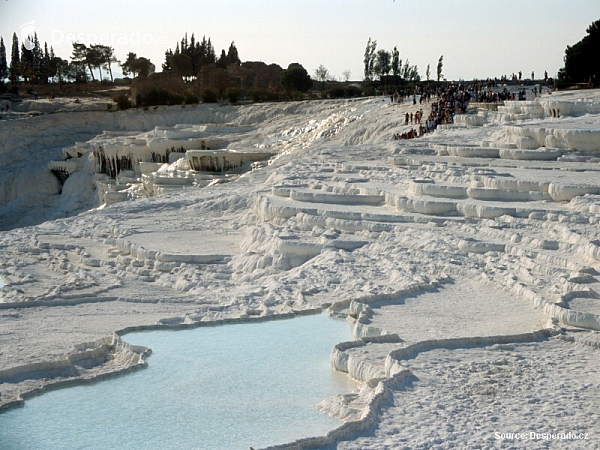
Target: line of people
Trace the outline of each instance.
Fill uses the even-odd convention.
[[[453,124],[455,114],[463,114],[467,112],[467,108],[470,101],[491,103],[496,103],[508,100],[526,100],[527,92],[524,88],[517,93],[511,92],[505,87],[501,90],[494,92],[494,88],[498,88],[498,79],[489,79],[485,81],[475,81],[468,84],[462,83],[445,85],[434,88],[430,86],[416,86],[412,96],[412,105],[427,103],[431,105],[431,111],[426,121],[422,124],[423,114],[422,110],[412,113],[404,112],[404,125],[419,124],[419,130],[412,128],[407,132],[394,134],[392,139],[408,139],[421,136],[426,133],[434,131],[439,124]],[[394,90],[389,93],[391,103],[402,103],[405,99],[410,98],[411,94],[404,90],[400,91]],[[542,85],[532,88],[534,97],[543,93]]]
[[[416,96],[419,95],[421,99],[420,102],[431,98],[434,93],[438,98],[431,103],[431,111],[424,125],[422,123],[423,113],[422,109],[413,114],[406,112],[404,115],[404,123],[406,127],[410,123],[420,124],[418,129],[411,128],[408,132],[400,133],[396,133],[392,136],[394,140],[415,138],[434,131],[439,124],[450,124],[454,122],[454,115],[457,113],[466,113],[468,103],[473,96],[464,84],[454,84],[443,87],[439,87],[433,92],[430,87],[425,90],[415,91],[413,98],[413,104],[416,104]]]
[[[468,103],[472,97],[471,93],[467,89],[465,85],[461,84],[453,84],[445,88],[441,88],[439,93],[437,101],[431,104],[431,112],[428,119],[434,123],[434,128],[441,124],[449,124],[454,123],[454,115],[457,113],[463,114],[467,112]]]
[[[405,90],[401,90],[399,91],[395,89],[388,91],[389,98],[392,104],[403,104],[405,100],[412,98],[411,102],[415,106],[417,102],[420,104],[429,103],[434,92],[430,87],[425,88],[420,86],[416,86],[415,91],[411,94]]]
[[[421,137],[426,134],[435,131],[435,123],[431,120],[427,120],[424,125],[420,124],[418,130],[413,128],[406,132],[402,133],[395,133],[392,138],[395,140],[414,139],[413,138]]]
[[[421,120],[423,115],[423,111],[421,108],[418,112],[417,110],[414,114],[411,112],[410,113],[406,112],[405,115],[405,125],[408,125],[410,120],[410,124],[417,123],[421,124]]]

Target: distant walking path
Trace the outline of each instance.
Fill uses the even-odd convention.
[[[444,87],[439,87],[435,89],[418,87],[412,97],[412,109],[409,104],[408,110],[404,114],[404,127],[410,126],[409,130],[404,130],[393,135],[393,140],[417,138],[432,132],[441,124],[450,124],[454,123],[454,115],[457,113],[465,113],[467,109],[468,103],[473,96],[464,84],[452,84]],[[402,104],[406,95],[395,92],[390,94],[390,99],[392,103]],[[424,102],[429,111],[424,121],[425,114],[421,106]],[[416,128],[412,125],[419,125]],[[419,102],[417,107],[417,97]]]

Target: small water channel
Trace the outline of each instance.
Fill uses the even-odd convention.
[[[0,448],[25,450],[42,449],[250,449],[288,442],[304,437],[322,435],[342,424],[316,411],[314,405],[327,397],[354,390],[355,384],[348,377],[333,370],[330,365],[329,354],[336,343],[352,339],[350,325],[321,314],[285,320],[197,328],[189,330],[130,333],[123,338],[128,342],[153,348],[148,368],[104,381],[50,392],[26,401],[25,406],[0,414]]]

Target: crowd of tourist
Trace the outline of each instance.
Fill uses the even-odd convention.
[[[405,125],[412,124],[419,125],[418,129],[412,128],[408,131],[403,133],[396,133],[392,136],[394,140],[403,139],[411,139],[416,137],[420,137],[425,134],[431,132],[435,129],[435,124],[431,117],[426,120],[424,125],[422,122],[423,116],[423,110],[421,109],[414,113],[410,113],[406,112],[404,116],[405,121]],[[416,95],[414,98],[415,105],[416,103]],[[421,96],[424,98],[426,96]]]
[[[402,104],[408,100],[415,107],[417,103],[430,105],[430,112],[423,124],[423,110],[421,109],[415,113],[404,112],[404,125],[419,124],[418,128],[411,127],[408,131],[401,133],[394,133],[393,139],[408,139],[420,137],[435,130],[439,124],[453,124],[455,114],[463,114],[467,112],[469,102],[492,103],[498,103],[511,100],[526,100],[527,92],[524,88],[516,92],[510,92],[506,86],[499,90],[499,79],[489,79],[484,81],[475,81],[469,84],[461,83],[450,84],[434,88],[430,86],[417,86],[412,94],[404,90],[389,91],[389,97],[392,104]],[[531,91],[535,97],[543,93],[543,85],[535,85]]]
[[[402,133],[395,133],[392,139],[412,139],[434,131],[439,124],[449,124],[453,123],[455,113],[465,113],[469,102],[472,97],[470,90],[463,84],[451,84],[451,85],[440,87],[434,89],[430,87],[425,88],[421,87],[417,88],[412,96],[412,102],[415,106],[418,100],[420,104],[426,103],[430,104],[430,113],[423,124],[423,110],[421,109],[414,113],[405,112],[404,116],[404,122],[405,126],[409,124],[419,124],[418,129],[412,127],[409,131]],[[392,102],[395,94],[391,94]],[[432,97],[436,100],[431,101]]]
[[[527,99],[527,91],[523,89],[517,92],[509,92],[505,87],[501,91],[495,92],[488,90],[476,91],[473,97],[473,101],[483,103],[498,103],[507,100],[513,101],[517,100],[521,101]],[[535,86],[531,91],[535,97],[543,93],[543,87]]]

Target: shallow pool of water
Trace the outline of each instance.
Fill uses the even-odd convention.
[[[351,391],[355,386],[349,378],[332,370],[328,357],[334,344],[351,339],[350,325],[322,314],[285,320],[219,326],[177,331],[158,331],[128,334],[124,338],[127,342],[151,347],[153,352],[147,369],[97,383],[58,390],[27,400],[24,407],[8,411],[0,415],[0,449],[248,449],[288,442],[304,437],[321,435],[342,424],[314,410],[314,405],[324,399],[337,394]]]

